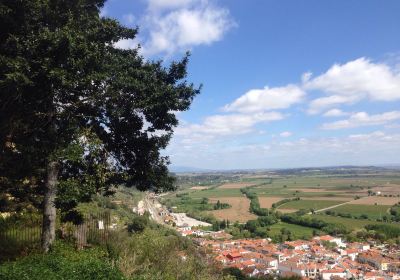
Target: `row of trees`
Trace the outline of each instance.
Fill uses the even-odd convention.
[[[18,204],[27,204],[42,208],[43,216],[42,248],[48,251],[55,237],[56,207],[65,213],[73,211],[79,201],[88,201],[94,193],[110,194],[113,187],[122,184],[144,190],[164,191],[174,189],[174,180],[168,172],[168,157],[160,155],[160,150],[166,147],[178,122],[174,112],[187,110],[200,89],[185,81],[188,56],[167,66],[160,61],[147,61],[138,54],[139,47],[127,50],[115,48],[115,43],[122,39],[135,39],[138,30],[125,27],[115,20],[100,16],[100,10],[104,5],[105,0],[39,0],[25,1],[3,0],[0,5],[0,191],[6,198],[12,199],[11,208]]]
[[[250,187],[245,187],[247,188],[241,188],[240,190],[250,201],[250,212],[251,212],[258,216],[268,216],[270,213],[269,209],[265,208],[261,208],[260,204],[259,203],[258,197],[256,193],[252,191]]]
[[[297,201],[300,200],[300,197],[298,197],[294,198],[284,199],[272,204],[272,208],[277,208],[282,205],[289,202],[293,201]]]

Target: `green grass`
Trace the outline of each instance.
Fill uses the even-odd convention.
[[[240,189],[224,189],[214,188],[216,189],[200,190],[192,192],[189,193],[189,196],[193,198],[199,198],[208,197],[206,198],[215,197],[239,197],[244,195],[240,192]]]
[[[284,222],[280,222],[271,226],[270,227],[269,235],[272,237],[276,236],[281,234],[281,229],[284,228],[291,231],[293,239],[309,239],[313,236],[312,235],[314,229],[312,228],[302,226],[293,224],[289,224]]]
[[[337,213],[348,213],[354,216],[359,216],[363,214],[367,214],[369,219],[378,219],[383,217],[384,216],[388,215],[388,209],[391,207],[387,205],[358,205],[347,204],[331,209]]]
[[[251,189],[260,196],[280,196],[284,198],[289,198],[297,196],[302,197],[319,197],[323,196],[334,197],[343,197],[343,201],[349,198],[353,198],[354,194],[352,191],[360,191],[361,186],[367,195],[367,188],[373,186],[386,184],[387,182],[394,183],[399,182],[399,177],[393,176],[381,176],[377,175],[371,176],[357,176],[345,174],[343,175],[336,175],[332,176],[328,175],[314,176],[290,176],[279,178],[273,178],[271,183],[269,178],[244,178],[239,181],[253,183],[258,186]],[[211,197],[235,197],[242,196],[240,189],[221,189],[217,187],[206,190],[187,190],[192,198]],[[321,192],[308,192],[300,191],[296,192],[296,189],[303,189],[301,188],[319,189]]]
[[[292,201],[281,205],[278,209],[280,208],[285,209],[314,209],[316,210],[325,208],[339,204],[346,202],[344,201],[339,201],[319,200],[300,200],[296,201]]]
[[[180,197],[170,198],[164,200],[163,203],[164,204],[169,207],[178,207],[173,211],[178,212],[183,212],[187,213],[195,211],[207,211],[214,210],[214,204],[210,203],[204,204],[202,202],[202,198],[192,198],[188,196],[184,197]]]
[[[22,280],[26,279],[35,280],[47,279],[51,280],[62,279],[108,279],[121,280],[125,279],[120,271],[109,261],[106,250],[99,248],[94,248],[78,251],[75,250],[72,245],[68,245],[58,242],[48,254],[33,254],[25,258],[19,259],[13,262],[7,262],[0,265],[0,279],[5,280],[19,279]]]
[[[315,217],[326,222],[331,223],[335,223],[344,225],[346,228],[350,230],[361,229],[365,227],[365,225],[372,224],[387,224],[387,223],[372,221],[371,220],[359,219],[346,218],[334,216],[322,215],[323,214],[319,215],[315,215]],[[396,226],[400,226],[399,224],[393,224]]]

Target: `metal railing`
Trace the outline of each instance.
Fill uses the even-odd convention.
[[[0,255],[2,251],[5,255],[8,250],[18,250],[22,251],[29,248],[39,248],[41,242],[42,224],[42,220],[40,216],[35,216],[34,218],[30,218],[23,216],[14,216],[7,218],[0,218]],[[91,244],[107,243],[109,233],[112,228],[110,213],[106,212],[107,213],[88,214],[83,216],[83,223],[76,225],[72,223],[57,223],[56,231],[57,233],[57,238],[69,240],[75,242],[78,248],[82,248]]]

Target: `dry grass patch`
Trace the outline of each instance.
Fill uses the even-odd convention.
[[[201,190],[208,189],[211,187],[203,186],[196,186],[189,188],[192,190]]]
[[[380,191],[382,194],[387,195],[399,195],[400,193],[400,185],[394,184],[385,184],[385,185],[374,187],[373,186],[372,191],[376,192]]]
[[[273,204],[284,199],[283,197],[258,197],[261,208],[271,208]]]
[[[238,189],[250,186],[252,186],[256,183],[246,182],[239,182],[235,183],[227,183],[222,185],[217,188],[221,189]]]
[[[229,203],[232,207],[228,209],[223,209],[219,210],[209,211],[209,213],[213,214],[216,218],[221,220],[226,219],[230,220],[232,222],[236,221],[243,222],[257,218],[257,216],[249,212],[250,202],[246,197],[223,197],[219,198],[210,198],[209,201],[213,203],[217,202],[218,200],[222,203]]]
[[[278,211],[285,214],[288,213],[293,213],[299,210],[295,209],[283,209],[279,208],[279,209],[276,210]]]
[[[350,201],[348,204],[365,205],[374,205],[375,203],[378,205],[393,205],[399,202],[400,202],[400,198],[396,197],[391,197],[373,196],[367,196],[369,197],[364,197],[357,200]]]

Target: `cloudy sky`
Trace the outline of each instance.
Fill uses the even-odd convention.
[[[167,62],[179,58],[189,49],[192,53],[189,69],[189,80],[197,85],[203,84],[202,93],[195,100],[190,110],[179,114],[180,124],[170,145],[164,153],[170,156],[173,165],[213,169],[302,167],[307,166],[391,164],[400,163],[400,5],[400,1],[362,0],[321,1],[259,0],[245,1],[219,0],[109,0],[102,11],[103,16],[115,17],[128,26],[139,26],[140,33],[136,41],[121,41],[116,45],[121,48],[131,48],[140,43],[143,56],[150,59],[162,59]]]

